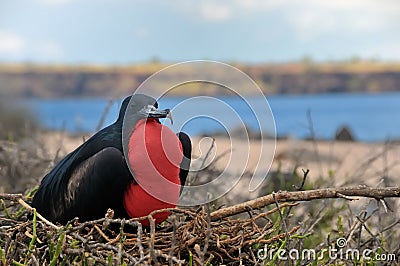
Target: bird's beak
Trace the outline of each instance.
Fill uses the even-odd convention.
[[[146,116],[148,118],[155,118],[157,119],[162,118],[166,118],[170,119],[172,125],[173,123],[172,114],[170,110],[171,109],[159,110],[155,107],[153,105],[149,105],[140,110],[140,112],[141,114]]]
[[[168,118],[170,121],[172,126],[173,124],[172,110],[171,112],[170,110],[166,118]]]

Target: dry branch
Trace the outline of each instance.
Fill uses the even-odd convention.
[[[318,199],[337,198],[344,198],[350,200],[356,199],[348,197],[360,197],[375,198],[376,200],[380,200],[391,197],[400,197],[400,187],[373,188],[371,187],[359,186],[361,187],[333,188],[318,189],[303,191],[295,191],[291,192],[287,191],[281,191],[274,193],[277,202],[307,201]],[[214,221],[245,212],[250,208],[255,209],[259,209],[275,203],[273,193],[265,196],[226,208],[220,209],[211,213],[211,220]]]

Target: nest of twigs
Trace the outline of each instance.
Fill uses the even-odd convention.
[[[225,218],[212,222],[208,206],[195,210],[169,209],[171,215],[167,222],[156,227],[151,216],[138,219],[124,220],[107,217],[94,221],[80,223],[76,219],[65,226],[55,225],[42,218],[35,210],[29,208],[18,195],[14,197],[2,197],[3,210],[0,217],[0,227],[1,249],[0,260],[3,265],[139,265],[204,265],[235,264],[253,265],[257,263],[257,256],[253,248],[255,244],[275,242],[287,238],[286,233],[279,233],[280,226],[267,217],[278,211],[277,207],[267,212],[256,214],[249,210],[248,218],[233,219]],[[150,228],[143,227],[140,223],[140,219],[150,219]],[[292,228],[288,233],[292,234],[297,231],[298,227]],[[287,203],[281,205],[281,209],[294,204]],[[34,215],[27,215],[30,211]]]

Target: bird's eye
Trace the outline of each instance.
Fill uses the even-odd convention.
[[[145,109],[146,109],[146,111],[150,112],[151,111],[155,111],[156,109],[156,107],[152,105],[147,105]]]

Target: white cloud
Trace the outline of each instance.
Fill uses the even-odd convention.
[[[201,15],[205,20],[211,22],[215,22],[224,21],[230,18],[232,14],[232,12],[228,6],[219,4],[220,3],[213,2],[209,1],[211,2],[203,2],[200,9]]]
[[[172,6],[175,11],[189,19],[213,24],[220,30],[218,23],[227,21],[245,25],[252,23],[248,32],[248,41],[257,40],[272,47],[278,41],[286,40],[300,48],[298,53],[305,51],[313,56],[322,58],[343,57],[343,53],[365,57],[388,59],[400,57],[398,42],[394,40],[398,34],[398,26],[400,22],[400,0],[335,0],[331,1],[317,0],[207,0],[201,1],[195,0],[174,1]],[[347,51],[343,51],[342,47],[348,47]]]
[[[28,55],[30,55],[34,58],[38,57],[42,59],[50,61],[53,60],[57,60],[63,57],[65,54],[63,50],[60,45],[55,42],[50,40],[44,41],[30,41],[28,46],[23,37],[9,31],[1,30],[0,28],[0,54],[4,58],[17,58],[30,59]]]
[[[267,17],[273,15],[278,15],[284,20],[279,23],[287,23],[294,31],[300,40],[311,40],[319,36],[324,33],[338,32],[354,32],[358,31],[369,32],[378,31],[400,23],[400,0],[337,0],[333,1],[313,0],[271,0],[267,1],[251,0],[207,0],[203,1],[193,0],[186,0],[184,1],[176,1],[174,7],[182,13],[211,23],[225,21],[231,19],[240,20],[247,16],[254,16]]]
[[[0,29],[0,53],[9,54],[15,54],[19,53],[23,50],[24,42],[24,41],[21,36],[18,35],[14,33],[6,31]]]
[[[357,0],[349,1],[345,0],[325,1],[310,0],[297,5],[293,8],[284,13],[284,15],[295,31],[300,40],[310,40],[322,34],[341,33],[356,33],[363,32],[370,33],[386,29],[392,27],[393,21],[397,20],[400,9],[400,2],[394,2],[391,0],[378,1],[364,0]]]
[[[224,0],[220,1],[210,0],[205,0],[201,1],[195,0],[183,0],[177,1],[170,2],[175,10],[191,19],[199,19],[203,21],[212,23],[225,21],[231,18],[234,12],[235,12],[234,8],[235,6]]]
[[[224,3],[231,6],[238,11],[259,12],[274,11],[278,10],[282,12],[293,9],[299,12],[303,10],[312,10],[316,12],[323,11],[337,12],[344,11],[354,11],[355,15],[364,11],[377,13],[396,14],[400,11],[400,2],[397,0],[383,0],[379,1],[373,0],[338,0],[332,1],[310,0],[282,0],[278,1],[272,0],[267,1],[251,0],[225,0]]]

